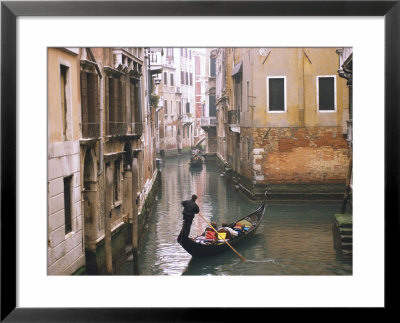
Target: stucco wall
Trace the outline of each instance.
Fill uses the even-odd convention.
[[[79,140],[81,131],[80,128],[81,117],[80,92],[80,70],[79,59],[77,59],[77,55],[59,49],[49,48],[48,51],[48,129],[49,142],[63,141],[62,124],[61,94],[60,73],[60,65],[68,66],[68,74],[67,78],[69,83],[67,88],[68,104],[68,123],[70,127],[70,135],[69,140]]]

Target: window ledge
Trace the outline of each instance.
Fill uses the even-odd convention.
[[[65,235],[65,240],[69,238],[74,235],[75,235],[75,231],[73,231],[69,232],[69,233]]]
[[[115,209],[121,206],[122,205],[122,201],[121,200],[119,201],[114,202],[113,207]]]

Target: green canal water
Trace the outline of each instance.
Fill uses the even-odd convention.
[[[223,221],[229,223],[245,215],[258,208],[260,201],[251,201],[235,188],[227,178],[221,174],[221,170],[215,161],[209,161],[199,169],[189,169],[189,155],[164,159],[161,169],[162,179],[143,245],[139,255],[139,275],[168,275],[172,276],[191,275],[352,275],[352,259],[348,256],[344,257],[334,247],[332,229],[334,214],[340,211],[341,201],[324,202],[302,201],[268,202],[265,216],[255,235],[236,248],[246,259],[245,263],[233,252],[228,251],[222,254],[206,258],[193,258],[175,241],[182,224],[182,210],[181,201],[190,198],[192,194],[197,194],[201,214],[209,221],[216,221],[220,226]],[[196,216],[192,224],[190,236],[200,235],[206,226],[204,220]],[[128,258],[127,262],[118,275],[132,275],[132,259]]]

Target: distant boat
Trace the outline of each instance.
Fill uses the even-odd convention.
[[[190,166],[195,167],[197,167],[202,166],[203,162],[202,157],[197,155],[193,156],[192,156],[190,160]]]
[[[231,249],[224,240],[220,240],[217,242],[208,242],[205,238],[205,236],[199,236],[194,238],[183,238],[182,240],[178,241],[185,250],[194,257],[204,257],[220,253]],[[266,200],[260,207],[252,213],[228,225],[229,228],[238,231],[238,236],[232,238],[228,240],[229,244],[233,246],[237,245],[255,232],[261,222],[265,212],[266,206]],[[242,226],[242,230],[237,228]]]
[[[203,156],[202,158],[200,150],[196,149],[192,151],[192,155],[190,161],[190,166],[197,167],[202,166],[203,162]]]

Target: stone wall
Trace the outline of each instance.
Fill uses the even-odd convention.
[[[159,188],[159,184],[161,183],[161,175],[160,171],[157,171],[157,174],[155,180],[152,184],[152,186],[146,198],[143,206],[139,214],[138,219],[138,235],[139,249],[141,248],[142,244],[143,237],[145,236],[146,228],[147,225],[152,212],[157,192]]]
[[[49,143],[48,154],[48,256],[48,275],[70,275],[83,266],[84,266],[84,256],[82,242],[82,236],[83,232],[82,227],[81,194],[79,162],[79,142],[74,142],[68,141],[66,142]],[[65,227],[64,178],[70,176],[72,177],[71,188],[71,232],[66,234]]]
[[[348,171],[349,159],[349,148],[345,139],[339,127],[314,127],[310,128],[258,128],[254,130],[253,167],[253,178],[259,183],[274,183],[278,184],[297,183],[326,184],[345,183]]]

